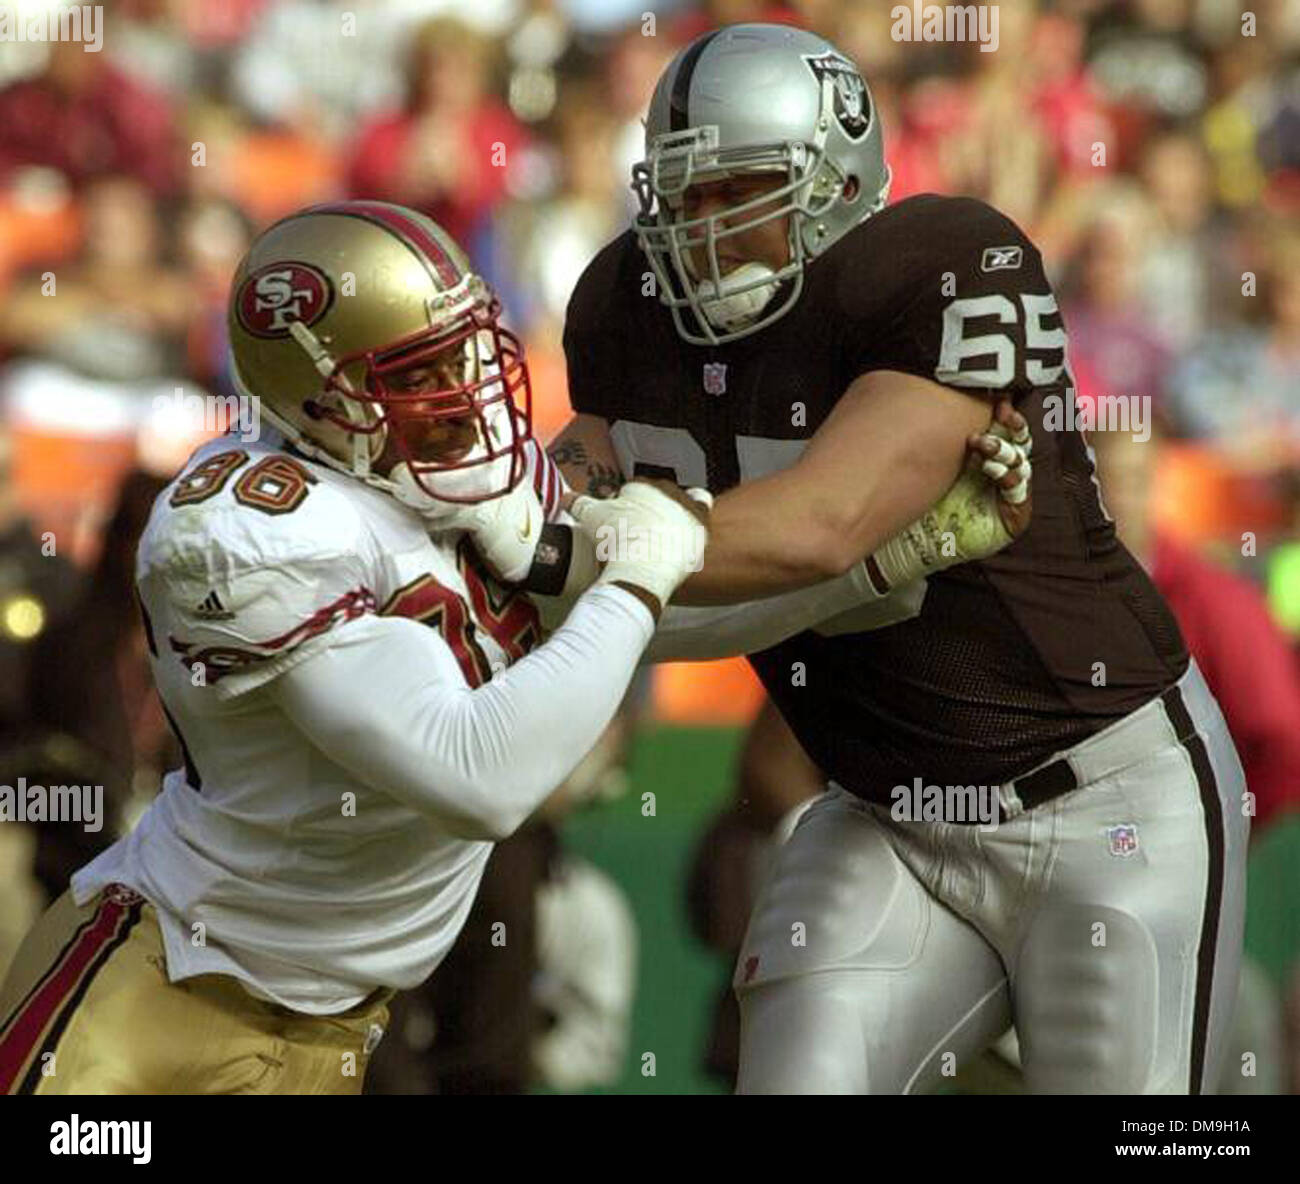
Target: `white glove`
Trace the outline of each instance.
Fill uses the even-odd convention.
[[[1032,470],[1028,457],[1032,450],[1032,438],[1027,428],[1013,435],[996,421],[981,438],[999,446],[996,456],[982,459],[978,468],[968,465],[946,494],[920,518],[883,544],[872,556],[892,591],[937,571],[992,555],[1013,541],[999,510],[999,500],[1017,506],[1027,498]],[[1015,466],[1019,479],[1011,489],[1003,489],[996,482]]]
[[[531,481],[523,479],[509,493],[486,501],[460,506],[430,522],[430,528],[438,530],[461,530],[470,534],[480,555],[494,574],[504,583],[519,583],[528,576],[540,538],[545,515]]]
[[[688,575],[702,567],[708,529],[686,508],[646,482],[634,481],[624,484],[616,496],[605,500],[582,496],[575,500],[569,510],[579,530],[593,541],[597,560],[604,562],[602,581],[628,583],[651,593],[663,607]],[[705,505],[707,501],[692,490],[689,496]]]

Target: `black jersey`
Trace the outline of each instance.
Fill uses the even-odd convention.
[[[586,270],[568,307],[565,343],[573,408],[607,418],[625,475],[663,475],[716,492],[791,465],[855,377],[872,370],[904,371],[971,393],[1007,391],[1034,431],[1032,523],[1024,535],[997,555],[929,576],[918,616],[884,629],[831,636],[808,630],[750,660],[810,756],[845,789],[884,802],[897,784],[1000,784],[1026,772],[1161,693],[1184,672],[1189,660],[1177,624],[1147,576],[1119,540],[1102,504],[1089,450],[1079,431],[1055,429],[1069,391],[1064,328],[1038,252],[1015,224],[979,200],[926,195],[905,200],[867,219],[806,268],[802,296],[785,316],[754,335],[717,347],[690,345],[677,337],[669,311],[653,295],[650,270],[630,231],[606,246]]]

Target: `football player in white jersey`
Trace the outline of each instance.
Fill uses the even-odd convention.
[[[644,484],[632,490],[622,524],[650,544],[634,560],[613,556],[546,645],[534,604],[489,577],[462,527],[510,515],[507,537],[535,539],[543,514],[529,472],[553,510],[558,496],[529,433],[527,372],[517,341],[499,325],[497,301],[452,241],[427,217],[383,203],[345,202],[292,215],[258,237],[233,282],[230,312],[233,370],[270,428],[253,444],[231,435],[202,446],[157,502],[138,551],[137,578],[157,687],[186,758],[133,831],[80,871],[19,950],[0,1001],[0,1090],[56,1093],[360,1092],[366,1060],[382,1033],[392,992],[420,984],[449,950],[466,916],[494,841],[511,833],[572,771],[612,718],[670,593],[703,555],[703,511]]]

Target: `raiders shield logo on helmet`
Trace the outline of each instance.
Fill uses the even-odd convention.
[[[853,139],[861,138],[870,127],[872,115],[870,98],[863,80],[856,67],[849,61],[833,53],[805,55],[804,58],[820,85],[828,76],[834,85],[834,112],[846,135]]]
[[[249,276],[242,286],[235,303],[240,323],[250,334],[264,339],[288,336],[290,321],[300,321],[308,328],[325,313],[332,300],[332,290],[328,279],[317,269],[301,262],[283,262],[262,267]]]

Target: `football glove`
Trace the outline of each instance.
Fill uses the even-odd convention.
[[[596,559],[604,564],[600,579],[605,582],[629,584],[650,594],[662,609],[680,584],[702,566],[708,531],[700,516],[661,489],[641,480],[626,483],[615,497],[603,500],[580,495],[571,505],[570,512],[579,530],[593,542]],[[712,500],[698,495],[704,491],[690,491],[689,496],[706,508]]]
[[[1024,504],[1030,489],[1032,438],[1026,425],[1014,431],[995,421],[970,450],[977,464],[969,461],[959,478],[932,508],[877,549],[866,561],[873,586],[881,596],[939,570],[992,555],[1014,540],[1001,503],[1014,507]]]

